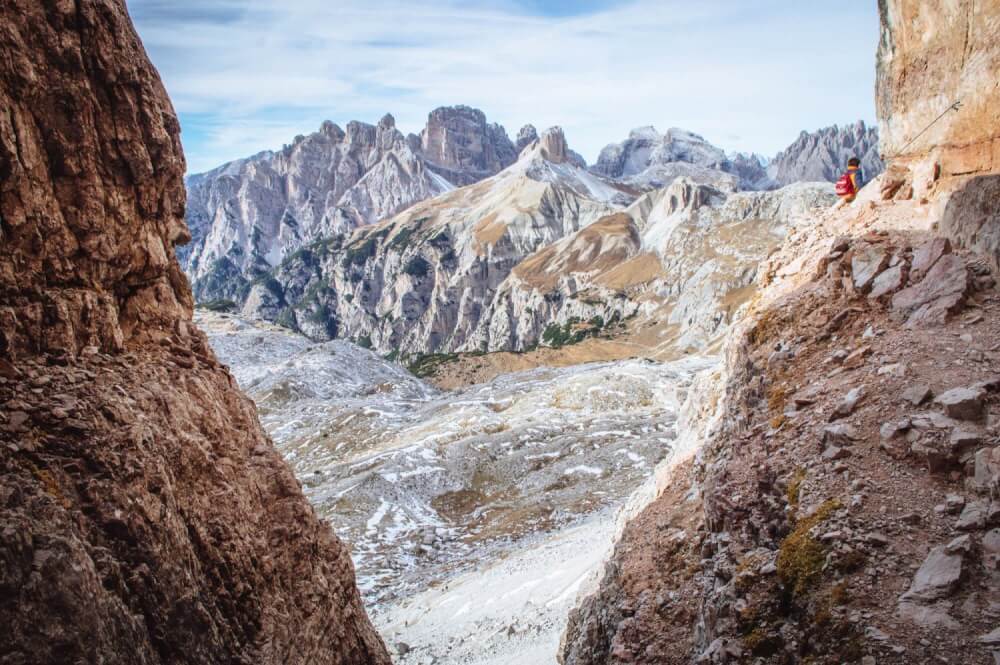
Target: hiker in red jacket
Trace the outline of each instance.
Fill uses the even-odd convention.
[[[848,166],[847,170],[836,183],[835,190],[840,199],[837,208],[852,203],[856,198],[857,194],[864,185],[863,173],[860,164],[860,159],[853,157],[848,160]]]

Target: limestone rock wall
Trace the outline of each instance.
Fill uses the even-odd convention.
[[[879,0],[882,31],[878,53],[876,102],[880,125],[883,156],[892,161],[907,163],[929,159],[938,161],[943,175],[973,174],[1000,170],[1000,86],[997,74],[1000,69],[1000,4],[991,1],[961,0],[945,3],[930,3],[917,0]],[[908,147],[911,139],[956,101],[962,101],[959,112],[951,112]]]
[[[191,323],[191,295],[173,248],[190,237],[184,223],[183,159],[177,118],[130,22],[123,0],[52,1],[10,0],[0,7],[0,216],[0,546],[0,661],[15,663],[388,663],[388,658],[361,605],[348,552],[307,503],[299,485],[259,425],[255,410]]]

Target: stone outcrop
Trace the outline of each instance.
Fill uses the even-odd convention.
[[[882,151],[892,165],[895,186],[906,196],[935,201],[942,209],[939,222],[942,232],[958,247],[968,248],[987,256],[995,270],[1000,268],[1000,213],[996,204],[1000,191],[1000,92],[996,85],[996,73],[1000,68],[1000,47],[995,37],[1000,23],[1000,10],[995,4],[961,0],[941,7],[908,0],[886,0],[880,3],[882,30],[877,59],[878,89],[876,104],[883,134]]]
[[[298,137],[278,152],[266,152],[188,177],[187,220],[194,240],[179,252],[181,261],[191,279],[197,301],[244,298],[252,280],[304,245],[319,239],[343,236],[356,228],[385,219],[418,202],[493,175],[516,161],[516,150],[501,126],[487,121],[481,111],[462,106],[432,110],[421,136],[406,136],[396,128],[394,118],[387,114],[375,125],[353,121],[343,129],[328,120],[313,134]]]
[[[468,185],[495,174],[515,161],[518,152],[509,139],[503,127],[495,123],[487,123],[483,111],[465,106],[440,107],[429,114],[427,124],[420,136],[420,149],[423,156],[454,185]]]
[[[982,254],[988,258],[994,270],[1000,272],[1000,208],[995,204],[1000,198],[1000,173],[995,174],[981,174],[964,181],[950,197],[941,218],[940,227],[942,232],[955,241],[958,246],[965,247]],[[1000,161],[995,165],[1000,170]]]
[[[524,126],[519,131],[515,143],[515,149],[519,155],[525,148],[539,138],[536,128],[533,125],[529,124]]]
[[[882,152],[888,160],[914,167],[921,162],[935,162],[942,176],[978,174],[1000,171],[1000,89],[996,85],[996,73],[1000,68],[1000,43],[996,38],[1000,17],[996,3],[959,0],[944,5],[913,0],[880,0],[881,34],[878,53],[876,103],[882,138]],[[944,112],[957,100],[962,107],[956,112]],[[919,134],[942,114],[942,118],[922,135]]]
[[[129,663],[388,663],[388,658],[361,605],[348,552],[307,503],[298,484],[261,429],[252,403],[244,397],[191,322],[192,297],[173,250],[189,237],[184,222],[183,159],[176,116],[120,0],[60,3],[13,0],[2,8],[0,80],[0,334],[0,562],[0,660],[27,663],[80,662]]]
[[[812,132],[803,132],[790,146],[775,156],[768,164],[767,172],[773,186],[781,186],[802,181],[810,182],[819,181],[835,182],[846,169],[848,160],[853,157],[859,158],[866,179],[871,180],[885,169],[879,155],[880,148],[878,130],[874,127],[867,127],[862,120],[852,125],[839,126],[835,125]]]

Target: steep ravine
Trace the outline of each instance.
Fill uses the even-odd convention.
[[[192,297],[173,248],[190,237],[184,223],[184,166],[177,118],[131,24],[123,0],[90,0],[76,3],[11,0],[0,9],[0,295],[0,659],[12,663],[389,663],[385,648],[365,614],[347,550],[309,505],[299,484],[259,424],[255,410],[192,323]]]

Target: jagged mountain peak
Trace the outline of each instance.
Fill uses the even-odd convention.
[[[485,114],[478,109],[462,105],[447,107],[439,107],[429,113],[427,123],[420,135],[420,149],[423,156],[437,172],[455,184],[469,184],[500,171],[516,160],[517,154],[514,146],[501,125],[487,122]]]
[[[341,236],[354,228],[385,219],[415,203],[494,175],[515,162],[518,153],[501,125],[488,122],[483,111],[466,106],[439,107],[429,113],[425,128],[418,135],[399,132],[393,116],[387,113],[375,124],[353,120],[343,129],[331,121],[324,121],[314,134],[296,136],[291,144],[274,153],[264,152],[252,158],[233,161],[210,172],[189,176],[187,220],[194,241],[179,254],[199,300],[233,296],[261,271],[277,265],[286,255],[319,238]]]
[[[520,171],[531,170],[530,166],[525,166],[533,163],[544,162],[552,164],[567,164],[578,170],[585,170],[587,166],[586,161],[581,155],[570,149],[563,129],[558,126],[549,127],[539,135],[533,126],[527,125],[518,136],[525,138],[534,134],[535,138],[529,143],[525,144],[518,157],[518,162],[521,166]]]
[[[682,162],[699,166],[713,168],[725,161],[725,152],[711,144],[698,134],[678,128],[671,128],[661,135],[652,125],[633,129],[626,140],[617,144],[610,144],[601,151],[599,158],[593,169],[596,173],[610,177],[623,178],[640,175],[649,168],[677,162]]]
[[[639,140],[643,139],[650,140],[658,140],[662,138],[662,136],[653,125],[647,125],[632,129],[629,134],[629,138]]]
[[[539,136],[537,130],[533,124],[526,124],[520,129],[516,138],[515,148],[519,155],[523,151],[525,147],[538,140]]]
[[[768,175],[774,186],[782,186],[799,181],[835,181],[846,168],[848,160],[852,157],[859,158],[867,178],[872,178],[884,169],[879,153],[878,128],[868,127],[862,119],[854,123],[824,127],[812,132],[802,131],[794,142],[786,149],[778,153],[768,165]]]
[[[325,120],[321,123],[320,132],[324,135],[334,140],[339,141],[343,139],[345,135],[344,130],[337,124],[330,120]]]
[[[559,164],[567,161],[568,148],[566,138],[563,129],[558,126],[547,128],[539,138],[539,154],[545,159],[553,163]]]

